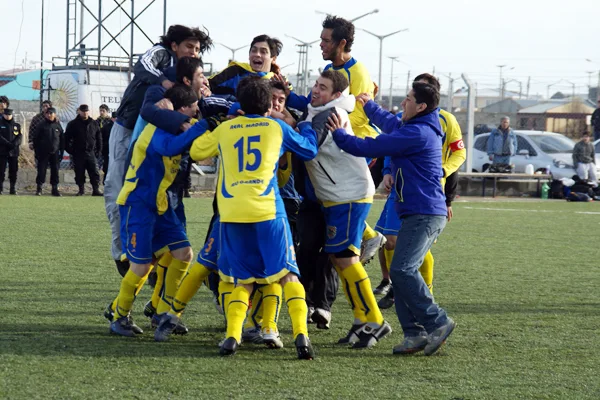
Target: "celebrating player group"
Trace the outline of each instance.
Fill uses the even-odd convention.
[[[430,249],[452,216],[452,202],[456,188],[456,172],[466,157],[460,129],[453,115],[438,108],[441,86],[432,74],[419,74],[402,104],[402,114],[394,115],[372,101],[378,89],[363,64],[351,57],[355,26],[343,18],[328,15],[322,25],[320,50],[328,62],[307,97],[297,94],[275,64],[283,48],[280,41],[263,33],[251,41],[248,64],[232,61],[226,69],[209,78],[205,77],[201,55],[213,46],[206,31],[175,24],[134,66],[135,76],[124,94],[109,140],[110,157],[105,186],[105,206],[112,230],[112,254],[122,279],[118,293],[104,311],[113,334],[131,337],[144,333],[131,316],[134,300],[147,280],[155,287],[152,297],[144,306],[144,315],[150,318],[156,342],[189,332],[182,320],[186,307],[203,283],[213,292],[217,307],[225,316],[226,332],[219,346],[221,356],[234,355],[243,344],[262,344],[273,350],[284,346],[277,327],[281,304],[287,305],[298,358],[310,360],[316,356],[307,330],[310,322],[320,329],[329,329],[332,305],[340,285],[354,316],[347,333],[337,344],[355,349],[371,348],[393,332],[380,310],[394,304],[404,337],[393,349],[393,354],[435,353],[453,331],[456,324],[433,299],[433,258]],[[218,178],[211,222],[203,247],[194,256],[186,230],[186,217],[183,199],[191,163],[218,156]],[[376,189],[381,183],[390,194],[375,229],[366,224]],[[384,280],[374,291],[364,265],[379,254]],[[374,294],[387,294],[378,303]]]

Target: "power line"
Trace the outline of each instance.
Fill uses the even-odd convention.
[[[20,25],[18,38],[17,45],[15,51],[13,65],[13,72],[16,68],[16,62],[18,49],[20,45],[21,36],[24,19],[24,0],[22,0],[21,7],[21,14],[22,12]]]

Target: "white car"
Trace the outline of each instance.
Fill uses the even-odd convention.
[[[545,172],[548,168],[554,179],[570,178],[577,173],[573,167],[572,154],[575,142],[561,134],[541,131],[524,131],[518,130],[513,132],[517,135],[517,155],[511,158],[511,164],[514,164],[516,173],[525,173],[525,169],[528,164],[532,164],[535,172]],[[488,132],[475,137],[472,168],[474,172],[486,172],[491,164],[487,151]],[[600,157],[598,153],[599,141],[595,142],[596,150],[596,162],[597,170],[600,177]]]

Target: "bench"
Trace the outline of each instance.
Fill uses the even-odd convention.
[[[517,180],[521,181],[528,180],[537,180],[537,191],[538,197],[541,196],[541,181],[551,180],[553,175],[547,174],[536,174],[514,173],[474,173],[458,172],[459,177],[474,178],[482,178],[482,197],[485,197],[486,179],[493,179],[493,197],[496,197],[497,185],[498,179],[509,180]]]

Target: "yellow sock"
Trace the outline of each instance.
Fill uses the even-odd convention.
[[[155,309],[157,308],[161,297],[164,290],[164,279],[166,274],[166,270],[172,259],[171,253],[167,251],[160,259],[156,264],[157,280],[154,289],[153,294],[151,299],[152,305]]]
[[[242,285],[234,289],[230,296],[231,300],[227,312],[227,329],[226,338],[233,337],[241,344],[242,329],[248,308],[250,294]]]
[[[295,340],[298,334],[303,334],[308,337],[307,317],[308,309],[306,302],[306,296],[304,286],[299,282],[287,282],[283,289],[292,325],[293,335]]]
[[[282,286],[278,283],[273,283],[262,288],[263,294],[261,305],[263,309],[262,318],[262,329],[268,328],[273,330],[277,330],[277,323],[281,306],[281,302],[283,294]]]
[[[262,318],[263,310],[263,288],[257,288],[253,293],[251,303],[249,307],[248,314],[244,326],[245,329],[250,329],[256,327],[261,327],[263,316]]]
[[[367,322],[381,324],[384,320],[372,291],[370,280],[363,266],[360,262],[358,262],[343,270],[342,274],[344,278],[348,283],[350,289],[350,293],[353,298],[356,308],[363,308]]]
[[[222,280],[218,284],[219,300],[220,304],[223,309],[224,315],[227,321],[227,316],[228,308],[230,301],[231,295],[234,289],[234,284],[226,282]]]
[[[424,258],[423,262],[419,269],[419,273],[420,272],[426,284],[429,289],[431,294],[433,294],[433,277],[434,259],[430,250],[426,254]]]
[[[345,296],[353,312],[354,320],[354,324],[361,324],[366,322],[366,316],[363,309],[357,305],[359,304],[353,300],[357,297],[352,294],[349,282],[344,278],[342,270],[339,267],[335,266],[336,271],[341,281],[341,285]]]
[[[363,233],[362,240],[368,240],[377,237],[377,232],[369,226],[369,224],[365,222],[365,226],[366,225]]]
[[[170,310],[173,299],[178,289],[182,279],[186,272],[190,264],[190,263],[173,258],[166,271],[165,278],[164,289],[157,310],[157,314],[161,314]]]
[[[388,249],[384,247],[384,253],[386,264],[386,266],[389,273],[390,269],[391,263],[394,253],[394,251],[395,249],[388,250]]]
[[[184,277],[173,299],[171,307],[171,312],[180,317],[185,308],[189,302],[197,292],[201,286],[204,279],[212,272],[199,262],[195,262]]]
[[[147,279],[147,273],[144,278],[137,275],[132,271],[130,269],[122,280],[115,310],[115,318],[119,318],[128,315],[131,310],[138,289],[146,276]]]
[[[143,286],[147,280],[154,266],[150,266],[150,270],[149,271],[142,279],[138,285],[138,286],[135,293],[134,299],[135,299],[143,287]],[[110,307],[114,314],[114,312],[115,312],[118,300],[118,294],[117,296],[112,302]]]

